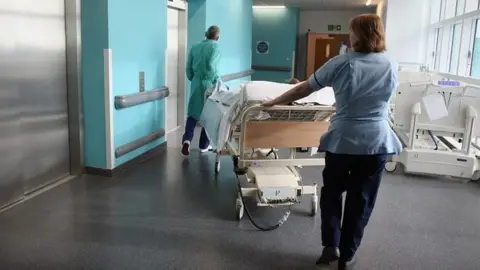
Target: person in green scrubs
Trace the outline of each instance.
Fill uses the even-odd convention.
[[[213,87],[220,78],[219,73],[220,51],[218,42],[220,31],[219,26],[210,26],[206,32],[206,39],[200,43],[193,46],[189,53],[187,62],[186,73],[188,80],[191,81],[191,95],[189,100],[186,125],[185,126],[185,132],[183,136],[183,145],[181,151],[183,155],[189,155],[191,140],[193,139],[195,126],[201,115],[206,97],[206,90]],[[207,152],[211,149],[208,137],[204,129],[202,129],[199,144],[200,152]]]

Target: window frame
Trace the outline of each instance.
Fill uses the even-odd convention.
[[[426,58],[432,71],[451,74],[466,77],[471,77],[473,67],[480,65],[480,63],[473,63],[475,52],[479,52],[478,45],[475,50],[476,34],[477,29],[480,29],[480,0],[430,0],[433,1],[439,1],[434,4],[431,2],[430,9],[429,28],[426,33],[427,37],[427,43]],[[450,9],[447,13],[448,5],[452,7],[455,2],[455,10],[452,17],[444,18],[452,13]],[[476,10],[472,10],[467,11],[467,5],[470,10],[475,5],[477,6]]]

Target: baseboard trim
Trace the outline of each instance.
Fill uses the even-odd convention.
[[[136,167],[146,161],[156,156],[165,152],[167,148],[167,143],[166,141],[154,148],[119,166],[112,170],[100,168],[89,167],[85,167],[85,173],[92,175],[96,175],[110,178],[118,176]]]

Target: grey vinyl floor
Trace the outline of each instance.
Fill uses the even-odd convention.
[[[114,179],[86,175],[55,188],[1,214],[0,219],[0,269],[192,269],[316,269],[314,263],[321,250],[320,242],[320,217],[308,217],[309,206],[307,202],[295,206],[289,220],[280,229],[270,232],[261,232],[255,229],[246,218],[239,222],[235,221],[235,200],[237,189],[237,180],[232,172],[230,158],[224,157],[220,174],[216,178],[213,169],[214,156],[210,154],[202,155],[194,150],[187,160],[180,155],[176,135],[169,140],[169,148],[165,153]],[[480,269],[480,185],[435,178],[407,176],[400,172],[393,174],[385,173],[376,207],[358,254],[358,269]],[[321,183],[321,167],[301,170],[305,181]],[[269,215],[255,212],[258,218],[267,223]]]

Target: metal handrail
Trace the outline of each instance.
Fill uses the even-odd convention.
[[[124,95],[115,96],[115,109],[122,109],[142,104],[154,101],[163,99],[169,96],[170,92],[168,87],[166,86],[148,91],[135,93]]]

